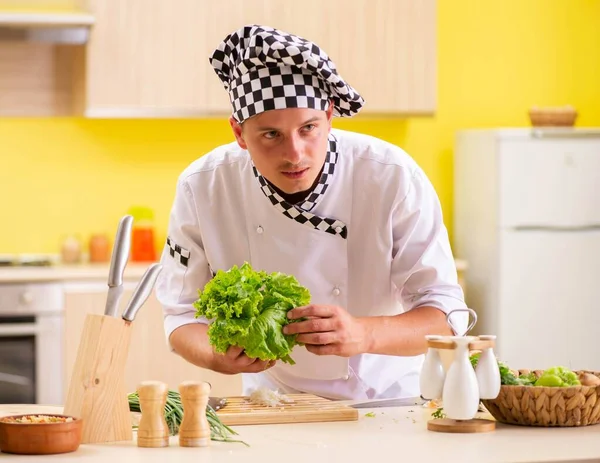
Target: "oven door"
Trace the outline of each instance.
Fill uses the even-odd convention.
[[[0,316],[0,403],[11,404],[15,403],[57,405],[63,403],[64,397],[62,346],[63,325],[62,314],[56,313],[42,313],[35,316]]]
[[[11,404],[33,404],[37,402],[36,385],[36,330],[35,317],[5,317],[0,317],[0,403]]]

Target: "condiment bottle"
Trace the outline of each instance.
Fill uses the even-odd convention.
[[[483,349],[478,360],[475,370],[480,392],[480,399],[495,399],[499,394],[501,387],[501,380],[497,360],[494,354],[493,347],[488,347]],[[494,341],[497,337],[494,335],[480,335],[479,339],[483,341]]]
[[[478,338],[471,336],[452,336],[447,339],[454,341],[455,347],[455,354],[454,359],[447,373],[442,396],[444,412],[449,419],[460,420],[469,420],[474,418],[478,410],[480,398],[479,392],[479,388],[476,375],[469,358],[469,344]]]
[[[81,259],[81,244],[79,240],[74,236],[71,235],[66,237],[62,243],[61,248],[61,262],[69,264],[79,263]]]
[[[169,445],[169,430],[165,416],[165,408],[168,390],[166,383],[155,381],[144,381],[139,386],[137,390],[139,398],[141,414],[141,418],[138,426],[137,437],[137,445],[140,447],[165,447]]]
[[[203,447],[210,446],[211,432],[206,413],[207,406],[210,390],[210,386],[207,382],[193,381],[185,381],[179,385],[180,394],[183,407],[183,418],[179,430],[179,440],[180,446],[187,447]]]
[[[438,348],[428,347],[428,350],[426,354],[420,376],[420,393],[423,398],[429,400],[442,399],[443,388],[445,379],[445,372]],[[426,340],[438,340],[442,339],[442,336],[432,335],[427,335]]]
[[[93,263],[100,262],[105,262],[109,261],[110,257],[110,249],[109,241],[106,235],[100,234],[95,234],[90,237],[89,246],[89,261]]]
[[[154,226],[154,213],[150,208],[141,206],[130,207],[129,214],[133,216],[133,221],[131,243],[131,260],[135,262],[156,262],[156,256]]]

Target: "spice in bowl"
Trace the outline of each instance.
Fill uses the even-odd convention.
[[[59,423],[72,422],[74,418],[65,416],[39,415],[25,415],[21,416],[11,416],[5,417],[0,419],[0,421],[8,423],[32,424],[37,423],[41,423],[45,424],[50,423]]]
[[[82,436],[82,420],[71,416],[56,414],[25,414],[0,417],[0,451],[4,453],[21,454],[54,454],[72,452],[78,449]]]

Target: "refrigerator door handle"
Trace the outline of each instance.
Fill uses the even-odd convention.
[[[532,129],[532,136],[535,138],[596,138],[600,137],[600,131],[597,129],[586,129],[580,128],[576,129],[570,128],[546,128],[542,129]]]
[[[594,231],[600,231],[600,224],[595,225],[568,226],[537,226],[533,225],[529,226],[517,226],[513,227],[513,231],[537,231],[560,232],[571,232]]]

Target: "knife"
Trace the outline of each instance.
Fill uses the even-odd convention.
[[[366,408],[400,407],[407,406],[417,406],[422,405],[426,402],[420,397],[408,397],[406,398],[399,398],[377,399],[363,401],[365,400],[350,400],[333,402],[335,403],[348,406],[359,409]]]
[[[123,275],[129,256],[131,241],[131,232],[133,217],[130,215],[126,215],[120,220],[116,236],[112,254],[108,280],[109,287],[104,315],[116,317],[119,301],[123,291]]]
[[[227,399],[225,398],[213,397],[209,397],[208,404],[209,406],[213,408],[214,411],[217,411],[224,407],[227,403]]]
[[[136,314],[143,305],[151,293],[159,274],[162,269],[162,265],[159,263],[155,263],[148,268],[143,275],[135,289],[123,313],[122,318],[125,320],[132,322],[135,318]]]

